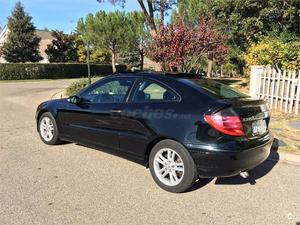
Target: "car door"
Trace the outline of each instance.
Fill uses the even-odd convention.
[[[180,97],[175,92],[165,85],[157,81],[150,79],[141,79],[136,81],[133,89],[129,98],[129,101],[124,108],[122,114],[122,124],[123,128],[120,132],[120,146],[121,150],[133,155],[140,159],[144,160],[146,148],[151,141],[156,137],[158,133],[162,133],[166,130],[171,130],[167,128],[174,125],[168,122],[167,118],[171,116],[174,105],[178,104]]]
[[[82,144],[100,147],[104,147],[108,149],[119,149],[118,129],[120,121],[116,115],[120,113],[125,104],[126,98],[133,84],[135,79],[131,77],[115,77],[111,78],[106,78],[79,94],[79,104],[68,103],[66,109],[60,112],[58,116],[59,124],[61,124],[62,136]]]

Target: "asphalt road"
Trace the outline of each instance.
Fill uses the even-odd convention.
[[[269,160],[251,172],[251,178],[245,180],[238,177],[222,179],[204,179],[199,181],[191,191],[181,194],[173,194],[162,190],[154,183],[148,170],[138,164],[95,150],[73,144],[68,144],[57,146],[48,146],[44,144],[40,140],[36,131],[34,117],[36,108],[39,103],[66,86],[70,81],[50,81],[19,83],[0,83],[0,213],[0,225],[9,224],[13,225],[24,224],[127,224],[264,224],[295,224],[300,221],[300,166],[274,162]]]

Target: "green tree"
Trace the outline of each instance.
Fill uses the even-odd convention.
[[[46,50],[45,51],[48,57],[49,62],[77,62],[78,60],[78,53],[77,55],[78,48],[77,43],[77,39],[76,35],[72,34],[66,34],[61,31],[55,30],[53,32],[52,30],[52,35],[54,38],[54,40],[52,40],[52,43],[48,45]]]
[[[283,32],[293,33],[299,36],[300,34],[300,23],[299,19],[300,9],[298,0],[264,0],[260,1],[250,0],[233,0],[229,1],[217,0],[181,0],[178,9],[178,13],[184,15],[185,20],[192,22],[197,20],[200,15],[214,19],[218,28],[232,37],[237,44],[247,43],[242,47],[249,47],[246,45],[253,41],[257,42],[260,36],[272,33],[279,34]]]
[[[84,41],[80,38],[78,38],[77,43],[78,43],[77,45],[78,49],[77,47],[78,62],[82,63],[86,63],[86,59],[87,55],[86,48]]]
[[[137,0],[137,1],[141,8],[141,11],[147,22],[148,26],[149,26],[152,37],[156,37],[158,34],[158,27],[162,27],[164,24],[165,15],[168,10],[172,9],[172,6],[176,5],[178,1],[176,0]],[[123,6],[126,4],[126,0],[106,0],[109,2],[114,5],[117,4]],[[155,16],[156,16],[155,12],[159,12],[159,16],[158,14],[159,19],[157,20]],[[101,3],[106,1],[104,0],[96,0]]]
[[[91,62],[94,63],[109,63],[111,58],[111,55],[109,51],[101,49],[97,49],[95,47],[92,51],[91,56]]]
[[[122,51],[119,55],[118,58],[118,62],[121,64],[126,64],[135,67],[140,67],[140,70],[142,66],[141,64],[141,60],[139,52],[132,50],[130,52],[126,51]]]
[[[93,63],[110,63],[110,52],[106,50],[100,49],[95,48],[94,46],[90,46],[90,62]],[[78,58],[78,62],[82,63],[86,63],[87,61],[87,52],[86,43],[84,43],[82,39],[78,39],[77,41],[78,45],[77,43],[78,50],[77,51]]]
[[[296,41],[288,42],[284,42],[278,38],[270,37],[265,37],[256,44],[256,43],[251,44],[249,49],[245,55],[245,59],[248,66],[255,65],[270,65],[274,68],[279,69],[300,69],[300,40]]]
[[[200,15],[214,20],[216,28],[220,30],[228,36],[230,37],[227,44],[230,46],[230,61],[238,66],[241,71],[243,66],[244,66],[243,55],[252,43],[257,43],[261,36],[270,35],[274,36],[299,37],[300,33],[300,24],[299,17],[300,11],[299,4],[299,0],[264,0],[260,1],[252,0],[233,0],[229,1],[219,0],[180,0],[177,10],[174,10],[172,18],[173,22],[179,16],[186,21],[184,22],[195,23]]]
[[[128,28],[127,33],[128,45],[126,49],[122,52],[121,56],[124,63],[126,63],[134,65],[139,64],[140,66],[140,70],[143,70],[144,60],[145,51],[147,44],[149,41],[150,32],[147,28],[146,24],[146,20],[143,14],[139,12],[131,12],[126,14],[126,16],[128,20]]]
[[[81,19],[78,22],[77,31],[78,29],[79,34],[83,36],[85,40],[89,40],[93,46],[97,49],[101,49],[105,50],[110,51],[111,55],[111,60],[112,68],[113,72],[116,72],[116,68],[117,54],[124,49],[128,47],[128,43],[127,34],[129,22],[124,12],[117,11],[108,13],[104,11],[99,11],[94,15],[88,14],[85,20]]]
[[[25,11],[23,7],[20,2],[17,2],[11,15],[8,19],[8,28],[9,32],[7,38],[7,39],[2,47],[1,51],[4,58],[6,60],[9,62],[36,62],[41,60],[42,58],[39,53],[39,48],[40,38],[35,35],[35,26],[33,25],[32,18]]]

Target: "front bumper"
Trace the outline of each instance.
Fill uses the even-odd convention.
[[[252,148],[241,151],[218,151],[214,151],[190,149],[189,150],[195,162],[200,177],[227,177],[234,176],[238,174],[242,171],[246,171],[251,169],[257,166],[267,159],[269,155],[271,147],[273,142],[273,137],[268,142]]]

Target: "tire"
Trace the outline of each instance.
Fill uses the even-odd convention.
[[[198,175],[194,161],[189,153],[184,146],[177,142],[172,140],[167,139],[160,142],[156,144],[153,148],[150,153],[149,160],[149,166],[151,174],[155,182],[163,189],[170,192],[178,193],[183,192],[187,190],[192,187],[196,180]]]
[[[60,143],[59,137],[59,133],[56,122],[54,118],[51,113],[47,112],[44,112],[40,117],[38,123],[38,131],[41,139],[45,144],[50,145],[55,145]],[[49,129],[47,131],[46,133],[45,129]],[[48,134],[48,138],[47,136],[46,134]],[[45,131],[44,133],[42,132]]]

